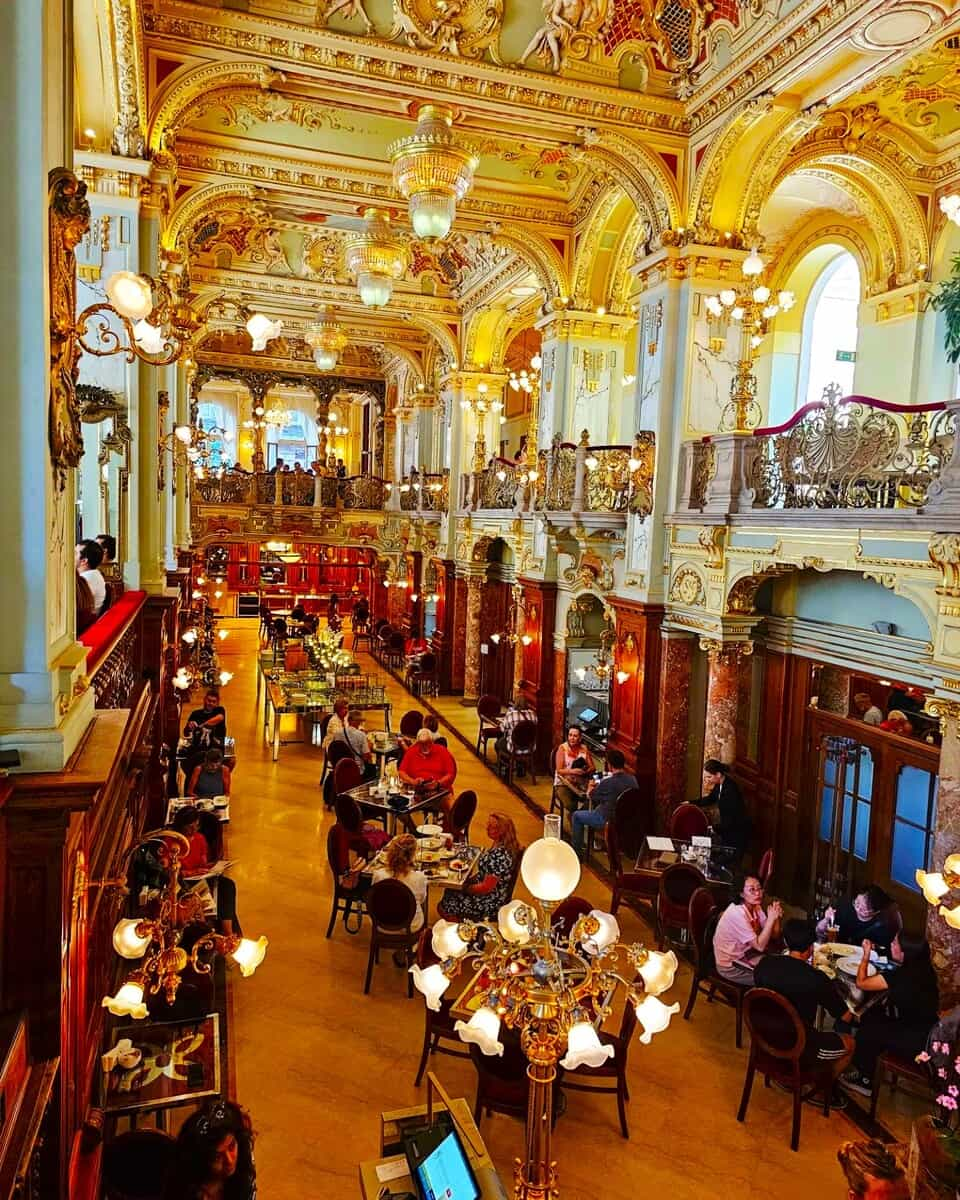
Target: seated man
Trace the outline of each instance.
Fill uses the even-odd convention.
[[[791,1002],[804,1024],[806,1031],[806,1043],[802,1064],[808,1067],[817,1062],[829,1061],[836,1063],[835,1078],[849,1065],[854,1049],[854,1042],[850,1033],[822,1032],[815,1028],[817,1010],[821,1007],[847,1030],[854,1019],[831,979],[811,965],[815,933],[813,922],[801,919],[790,919],[783,923],[783,936],[787,949],[786,955],[769,954],[760,959],[753,970],[756,986],[777,992]]]
[[[215,747],[223,748],[226,736],[226,716],[224,707],[220,704],[218,692],[210,688],[205,695],[202,708],[192,711],[184,728],[184,736],[190,738],[190,745],[183,757],[183,767],[186,778],[189,782],[195,769],[203,763],[207,749]]]
[[[511,703],[501,721],[501,733],[495,743],[495,748],[498,755],[513,752],[513,731],[521,721],[529,721],[537,725],[537,713],[525,703],[517,704]]]
[[[75,565],[78,573],[88,585],[92,594],[95,615],[99,616],[103,611],[106,599],[106,585],[103,575],[99,569],[104,557],[103,549],[96,540],[87,539],[75,544]]]
[[[836,926],[839,930],[837,941],[859,946],[865,938],[872,941],[883,954],[888,953],[892,942],[902,928],[902,917],[898,906],[884,890],[876,885],[869,885],[858,892],[852,901],[846,897],[839,900],[835,907],[831,905],[817,926],[817,936],[825,939],[827,926]]]
[[[452,787],[457,771],[456,763],[447,748],[435,744],[431,731],[422,727],[417,735],[415,744],[407,750],[400,764],[399,775],[402,782],[413,786],[426,785],[434,790],[448,790]]]
[[[579,856],[583,858],[584,846],[584,832],[587,827],[598,829],[604,828],[612,816],[614,807],[620,796],[627,790],[638,786],[635,776],[627,771],[623,753],[614,747],[606,750],[608,773],[601,781],[590,781],[587,792],[592,807],[575,810],[572,814],[572,843]]]
[[[364,718],[362,712],[358,709],[353,709],[349,711],[339,739],[347,745],[355,761],[362,772],[364,781],[368,781],[376,778],[377,771],[368,737],[364,728]]]

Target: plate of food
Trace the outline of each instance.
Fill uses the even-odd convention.
[[[856,978],[862,958],[862,953],[840,959],[836,964],[837,969],[844,974]],[[867,973],[868,977],[877,974],[877,969],[872,959],[868,964]]]
[[[425,823],[418,827],[416,831],[417,835],[422,838],[435,838],[442,834],[443,830],[441,825]]]
[[[817,947],[818,953],[834,959],[840,959],[862,954],[862,947],[851,944],[826,942],[821,944]]]
[[[462,859],[454,859],[448,863],[448,867],[450,871],[457,872],[464,870],[467,865]]]

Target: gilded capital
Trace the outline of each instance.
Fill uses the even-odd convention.
[[[944,533],[931,536],[928,546],[929,559],[940,569],[942,578],[941,586],[936,589],[938,594],[956,597],[960,596],[960,533]]]

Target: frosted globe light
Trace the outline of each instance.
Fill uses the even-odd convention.
[[[596,919],[600,925],[599,931],[583,940],[583,948],[592,954],[598,954],[619,940],[620,934],[618,922],[613,915],[602,910],[593,909],[588,915]]]
[[[363,304],[370,307],[382,307],[389,303],[393,292],[393,281],[389,276],[370,272],[361,272],[356,280],[360,297]]]
[[[918,868],[915,874],[916,881],[928,903],[935,906],[951,889],[941,873],[937,872],[931,873],[926,872]]]
[[[779,306],[775,304],[765,305],[762,311],[763,318],[769,320],[776,316],[779,311]]]
[[[179,425],[174,428],[174,433],[176,438],[185,444],[189,445],[193,436],[191,427],[188,425]]]
[[[241,974],[245,977],[251,976],[264,959],[268,943],[266,936],[261,936],[257,941],[247,938],[241,938],[240,943],[233,952],[231,956],[240,968]]]
[[[106,296],[111,305],[123,316],[132,321],[138,321],[149,316],[153,308],[151,283],[144,277],[129,271],[124,270],[112,273],[105,286]]]
[[[272,321],[265,315],[261,313],[253,313],[246,323],[246,329],[251,339],[253,351],[263,351],[268,341],[279,336],[283,327],[282,320]]]
[[[128,1016],[137,1020],[143,1020],[147,1015],[147,1008],[143,1000],[143,985],[136,980],[129,980],[121,986],[115,997],[105,996],[102,1001],[102,1007],[106,1007],[114,1016]]]
[[[719,298],[722,305],[728,308],[736,303],[736,292],[732,289],[724,289],[719,294]]]
[[[157,355],[163,352],[165,341],[163,332],[160,327],[152,325],[145,317],[135,324],[133,329],[135,344],[147,354]]]
[[[673,985],[678,965],[678,961],[673,951],[665,952],[649,951],[645,962],[638,967],[638,972],[643,980],[645,990],[648,996],[658,996],[667,990]]]
[[[524,945],[530,941],[531,935],[532,914],[527,904],[521,900],[514,900],[500,908],[498,914],[498,928],[504,939],[513,944]],[[525,918],[521,920],[521,914],[528,914]]]
[[[669,1007],[654,996],[647,995],[635,1008],[638,1021],[642,1026],[644,1030],[640,1037],[640,1041],[645,1044],[650,1044],[654,1034],[664,1031],[668,1026],[673,1015],[679,1012],[680,1005],[676,1003]]]
[[[758,286],[752,293],[754,301],[761,304],[765,303],[769,300],[771,293],[769,288],[765,286]]]
[[[948,219],[960,225],[960,195],[954,193],[940,198],[939,209],[946,215]]]
[[[504,1046],[499,1040],[501,1021],[496,1012],[488,1006],[483,1006],[475,1011],[467,1024],[459,1020],[455,1023],[454,1030],[464,1042],[476,1044],[484,1054],[503,1056]]]
[[[434,924],[431,942],[433,951],[440,959],[460,958],[467,952],[468,944],[459,936],[459,922],[451,922],[441,919]]]
[[[314,361],[319,370],[329,371],[336,367],[338,360],[338,355],[336,351],[317,347],[314,351]]]
[[[544,837],[531,844],[524,853],[521,862],[521,876],[525,885],[533,896],[542,902],[555,903],[562,901],[572,893],[580,879],[581,867],[579,858],[572,846],[556,837]]]
[[[417,237],[426,240],[442,240],[447,236],[452,226],[456,213],[456,197],[442,192],[426,190],[412,195],[409,200],[409,209],[412,226]]]
[[[444,973],[440,964],[433,964],[424,969],[415,964],[410,969],[416,988],[424,995],[426,1006],[434,1012],[441,1011],[441,997],[449,986],[451,981]]]
[[[735,321],[741,321],[744,315],[744,309],[740,306],[735,306],[731,311],[731,318]]]
[[[748,278],[758,276],[763,272],[765,265],[757,250],[755,246],[744,261],[741,268],[743,275]]]
[[[785,312],[790,310],[795,305],[795,297],[792,291],[786,290],[778,292],[778,306]]]
[[[137,927],[141,922],[136,919],[121,919],[117,924],[114,930],[112,940],[115,951],[121,956],[128,959],[137,959],[143,957],[152,940],[149,935],[141,935],[136,933]]]
[[[542,364],[542,356],[538,353],[531,357],[531,366],[534,371],[540,371]]]
[[[568,1046],[566,1056],[560,1060],[560,1065],[568,1070],[574,1070],[581,1066],[599,1067],[614,1054],[614,1046],[601,1044],[596,1030],[591,1022],[582,1019],[575,1022],[568,1031]]]

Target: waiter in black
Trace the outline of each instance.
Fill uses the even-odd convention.
[[[705,808],[716,806],[719,811],[719,823],[716,830],[723,845],[735,848],[741,857],[747,847],[752,826],[738,784],[729,776],[729,766],[715,759],[708,759],[704,765],[704,780],[709,792],[694,803]]]

